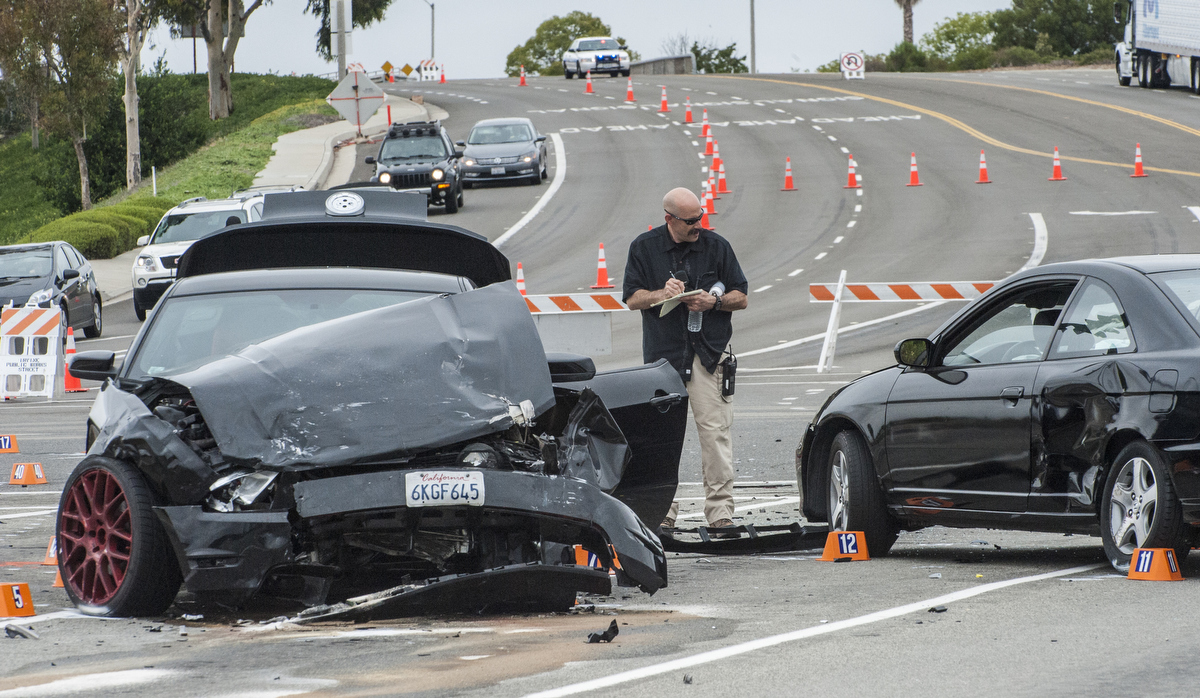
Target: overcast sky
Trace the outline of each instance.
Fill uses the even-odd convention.
[[[436,60],[445,65],[448,79],[502,77],[507,53],[533,35],[539,22],[578,9],[598,16],[645,58],[660,56],[663,40],[683,32],[693,37],[710,38],[722,47],[737,41],[739,54],[750,54],[749,0],[689,0],[685,2],[656,0],[436,0]],[[902,39],[902,12],[893,0],[755,0],[758,72],[809,71],[847,51],[886,52]],[[318,74],[334,71],[336,66],[321,59],[314,50],[317,19],[303,13],[304,0],[275,0],[252,14],[235,57],[238,72]],[[375,71],[386,60],[398,66],[430,57],[430,9],[424,0],[394,0],[383,22],[354,32],[352,59]],[[963,12],[1000,9],[1012,5],[1008,0],[925,0],[914,7],[914,34],[917,39],[944,18]],[[161,55],[174,73],[192,71],[192,40],[171,40],[165,28],[153,34],[142,56],[147,69]],[[205,72],[204,43],[197,45],[198,71]]]

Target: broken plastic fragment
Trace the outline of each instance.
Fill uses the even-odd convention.
[[[4,625],[5,634],[10,638],[17,638],[38,640],[41,637],[31,628],[24,628],[12,623]]]
[[[941,579],[943,574],[939,573],[934,573],[929,575],[930,580],[931,579]]]
[[[607,630],[601,633],[591,633],[588,637],[588,644],[601,642],[610,643],[619,633],[619,628],[617,622],[613,620]]]
[[[928,612],[933,613],[943,613],[947,611],[947,607],[943,606],[936,606],[929,609],[928,608]]]

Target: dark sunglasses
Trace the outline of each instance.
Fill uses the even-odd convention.
[[[683,218],[663,209],[668,215],[686,225],[690,226],[695,225],[701,221],[703,217],[703,214],[693,218]]]

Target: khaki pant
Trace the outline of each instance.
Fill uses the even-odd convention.
[[[722,368],[718,366],[715,372],[710,374],[697,356],[693,362],[691,379],[688,385],[689,400],[700,442],[704,490],[706,499],[704,510],[707,521],[710,525],[722,519],[732,519],[734,508],[732,491],[735,475],[732,460],[732,441],[731,430],[733,418],[732,397],[721,396]],[[679,502],[673,502],[667,517],[673,520],[678,516]]]

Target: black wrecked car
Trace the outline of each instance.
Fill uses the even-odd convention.
[[[88,451],[64,486],[57,521],[60,570],[70,599],[88,614],[119,616],[159,614],[172,604],[181,583],[198,598],[239,605],[258,593],[300,601],[315,615],[393,615],[437,610],[566,609],[579,591],[607,593],[612,569],[618,582],[652,593],[667,583],[664,552],[648,522],[660,522],[675,492],[687,407],[687,395],[677,373],[666,363],[599,373],[587,357],[545,354],[527,306],[511,281],[508,260],[482,236],[425,220],[423,196],[345,190],[266,195],[262,220],[215,233],[197,241],[180,260],[177,281],[157,305],[118,367],[111,352],[84,352],[74,356],[73,374],[106,381],[88,417]],[[574,564],[585,551],[600,561],[600,568]]]
[[[838,530],[865,530],[870,555],[885,554],[900,531],[934,525],[1098,534],[1113,566],[1124,572],[1136,547],[1173,548],[1181,561],[1200,538],[1200,255],[1134,257],[1051,264],[1014,275],[956,314],[928,338],[902,340],[895,349],[897,365],[855,380],[832,395],[809,425],[797,453],[797,476],[804,495],[804,515]]]
[[[425,194],[429,206],[444,206],[446,213],[455,214],[464,203],[461,161],[464,152],[456,149],[445,129],[438,121],[390,125],[376,156],[365,157],[365,164],[375,164],[376,171],[370,182],[387,185],[395,190]]]

